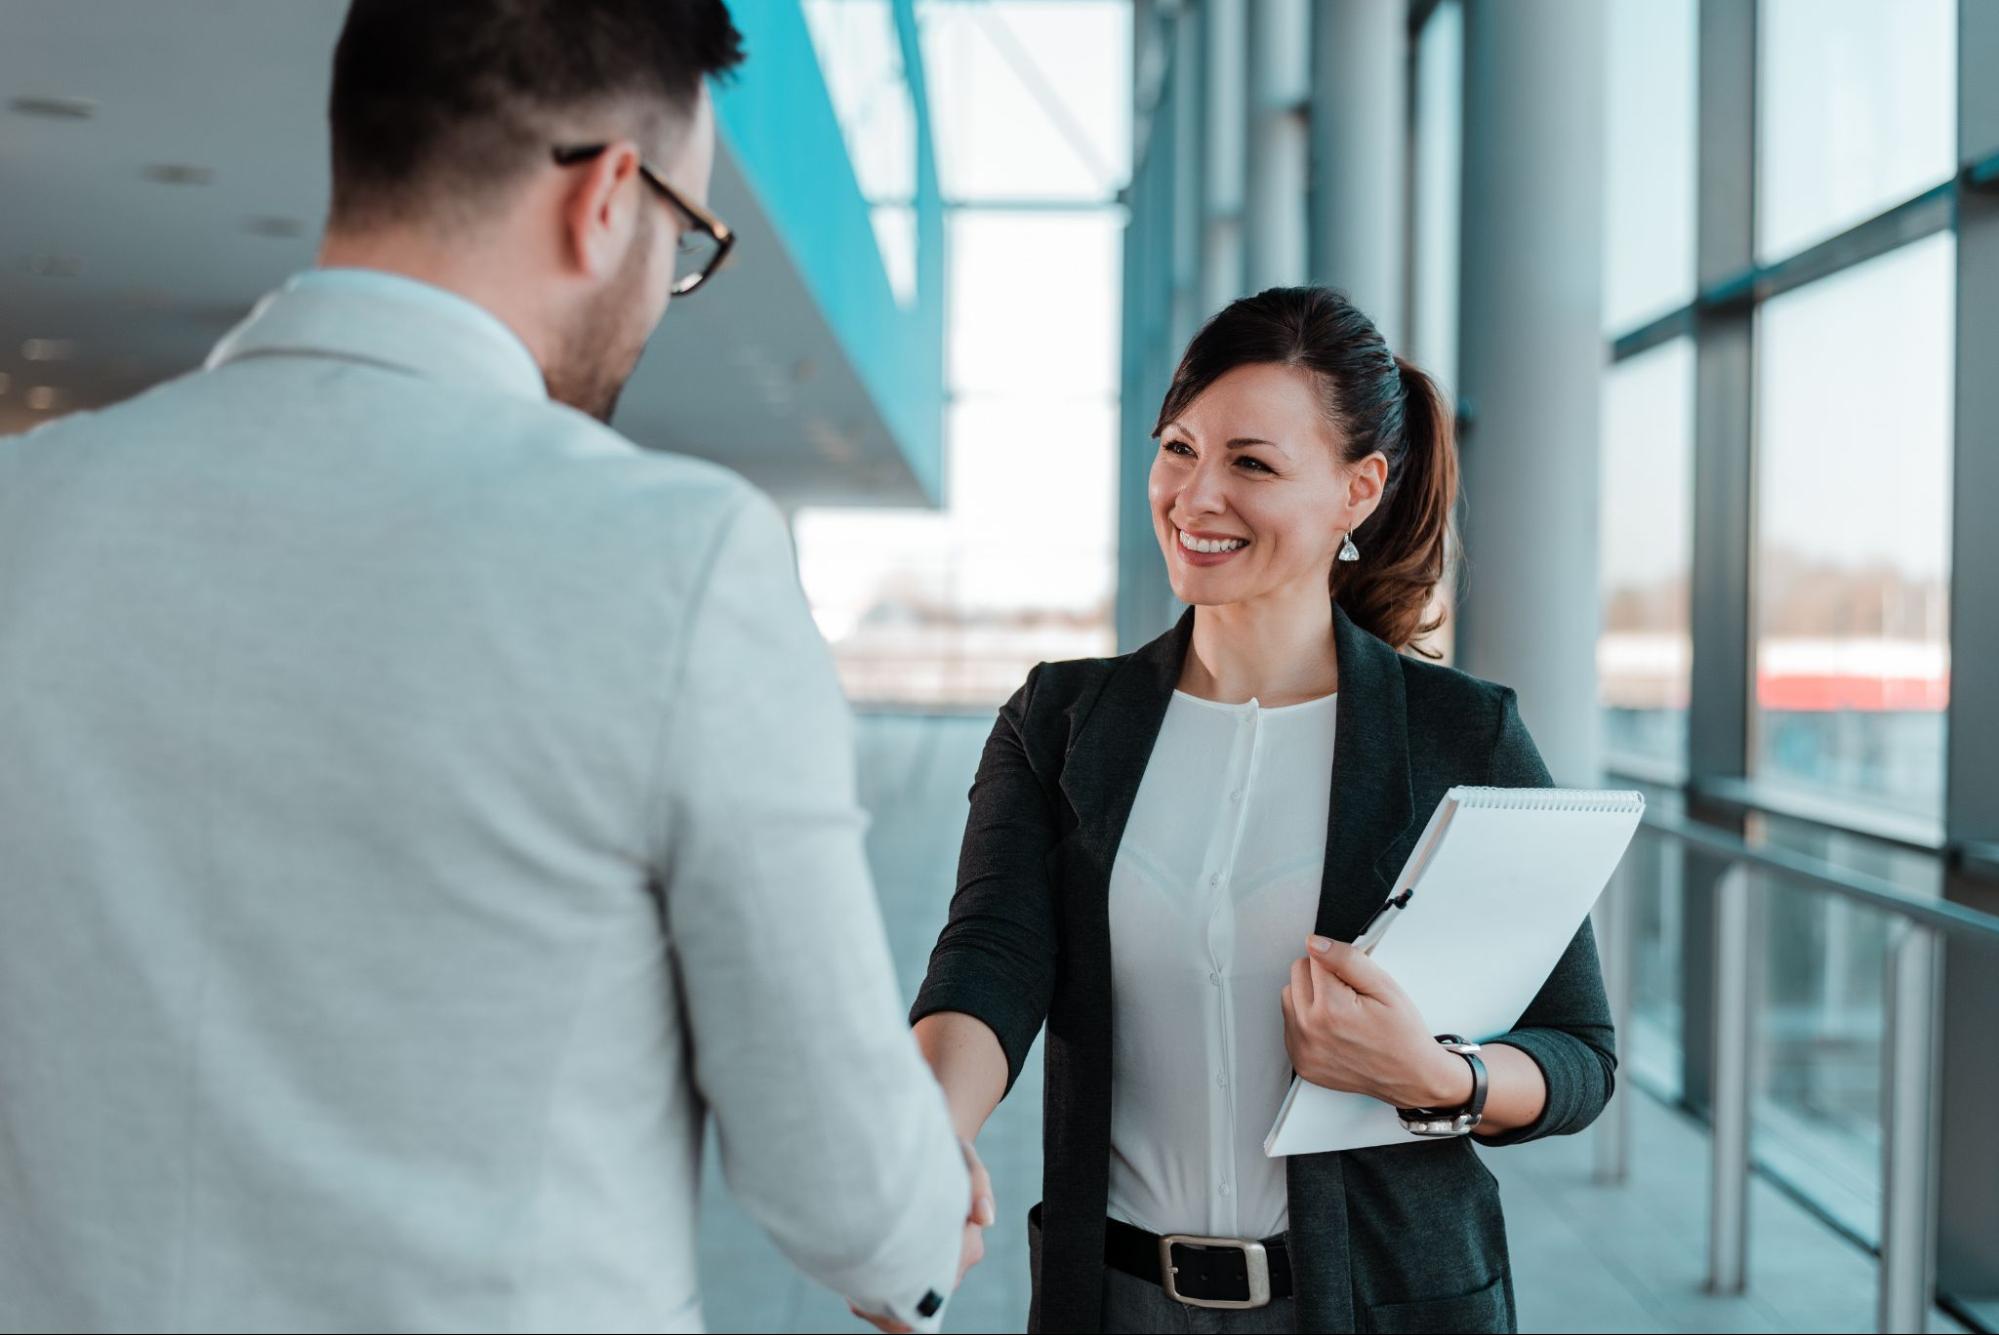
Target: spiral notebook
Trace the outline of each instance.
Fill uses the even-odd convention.
[[[1440,802],[1391,891],[1413,890],[1408,905],[1370,953],[1422,1010],[1428,1030],[1483,1041],[1511,1030],[1552,971],[1628,848],[1644,810],[1643,795],[1635,791],[1453,787]],[[1266,1155],[1277,1156],[1425,1140],[1404,1130],[1391,1105],[1365,1095],[1331,1090],[1294,1078],[1265,1142]]]

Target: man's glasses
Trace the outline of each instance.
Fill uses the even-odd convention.
[[[641,160],[637,167],[645,181],[684,215],[691,225],[682,229],[677,246],[674,283],[671,290],[674,295],[684,295],[697,289],[724,264],[737,239],[731,228],[715,215],[684,197],[664,180],[656,170]],[[589,160],[603,153],[609,146],[605,144],[582,146],[558,146],[553,151],[554,162],[565,167]]]

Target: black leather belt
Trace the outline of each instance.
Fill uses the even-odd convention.
[[[1282,1234],[1258,1242],[1191,1235],[1158,1235],[1115,1219],[1107,1219],[1105,1264],[1128,1274],[1161,1286],[1169,1296],[1186,1305],[1217,1308],[1256,1308],[1293,1294],[1292,1275]]]

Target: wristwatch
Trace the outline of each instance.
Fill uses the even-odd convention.
[[[1480,1121],[1488,1089],[1488,1075],[1484,1062],[1476,1055],[1481,1046],[1454,1034],[1441,1034],[1434,1037],[1445,1048],[1462,1056],[1470,1065],[1473,1076],[1473,1088],[1470,1098],[1461,1106],[1444,1108],[1398,1108],[1397,1112],[1405,1130],[1413,1134],[1427,1136],[1448,1136],[1468,1134]]]

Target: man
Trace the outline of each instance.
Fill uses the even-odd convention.
[[[726,232],[704,209],[715,136],[704,80],[742,58],[721,0],[355,0],[334,60],[333,205],[321,265],[268,298],[195,375],[0,445],[0,1329],[700,1329],[694,1240],[703,1113],[712,1108],[730,1185],[791,1259],[885,1325],[928,1323],[978,1241],[966,1158],[905,1025],[865,864],[848,718],[772,504],[726,469],[638,450],[602,424],[674,290],[691,291]]]

